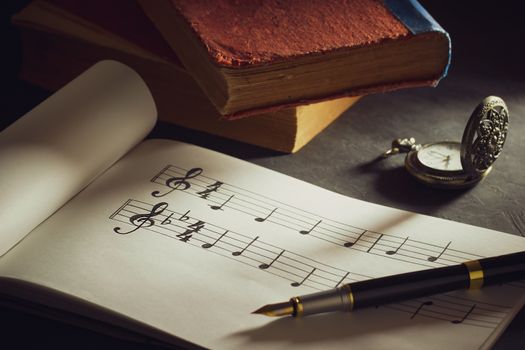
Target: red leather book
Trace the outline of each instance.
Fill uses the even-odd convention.
[[[13,17],[13,23],[19,28],[23,53],[20,77],[32,83],[53,91],[61,87],[100,60],[111,59],[125,63],[139,73],[148,85],[156,102],[160,120],[236,140],[283,152],[296,152],[357,101],[358,97],[341,98],[312,104],[286,108],[275,112],[262,113],[246,118],[225,121],[193,79],[181,65],[179,60],[138,5],[131,0],[112,0],[109,7],[106,0],[75,1],[69,0],[34,1]]]
[[[253,1],[221,0],[138,0],[141,5],[181,60],[186,69],[192,74],[222,115],[231,117],[242,116],[292,105],[296,105],[343,96],[380,92],[413,86],[435,85],[445,73],[448,65],[450,44],[448,35],[415,0],[275,0]]]

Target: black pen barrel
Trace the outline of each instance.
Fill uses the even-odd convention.
[[[426,296],[461,289],[473,288],[525,279],[525,251],[501,256],[470,261],[458,265],[401,274],[351,283],[334,289],[293,298],[289,301],[293,304],[294,316],[299,316],[340,310],[344,311],[373,306]]]
[[[467,269],[464,265],[455,265],[447,267],[436,269],[420,271],[357,282],[349,285],[353,295],[353,309],[378,305],[430,295],[469,287],[469,273]]]
[[[358,282],[350,284],[354,301],[353,309],[371,306],[446,292],[459,289],[473,288],[513,281],[520,279],[525,279],[525,251],[501,256],[482,259],[452,266],[397,275],[381,278]]]
[[[496,257],[486,258],[479,260],[483,273],[484,285],[500,284],[521,279],[525,279],[525,252],[517,252],[519,253],[510,254]]]

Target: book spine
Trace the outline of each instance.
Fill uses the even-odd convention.
[[[443,78],[447,75],[451,59],[451,40],[449,35],[436,21],[422,6],[417,0],[384,0],[384,4],[390,11],[396,17],[409,29],[412,34],[416,35],[429,32],[441,32],[447,39],[449,44],[448,61],[446,66],[439,80]]]

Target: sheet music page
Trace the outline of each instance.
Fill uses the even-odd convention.
[[[344,283],[399,273],[454,264],[467,260],[525,250],[524,238],[462,224],[380,206],[342,196],[272,171],[212,151],[173,141],[151,140],[143,143],[36,229],[0,260],[0,275],[30,282],[81,298],[205,347],[224,349],[263,349],[270,348],[333,349],[353,347],[361,349],[401,348],[412,349],[459,349],[485,347],[491,343],[521,306],[525,284],[520,282],[485,288],[479,291],[459,291],[360,310],[311,316],[300,319],[288,318],[276,319],[250,313],[262,305],[337,286]]]
[[[91,181],[125,154],[145,137],[152,128],[156,120],[156,108],[149,90],[138,74],[123,64],[113,61],[101,61],[75,79],[0,133],[0,223],[0,257],[23,237],[75,195]]]

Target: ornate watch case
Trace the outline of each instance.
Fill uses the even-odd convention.
[[[464,131],[461,143],[448,141],[417,145],[414,139],[397,139],[392,144],[392,148],[383,155],[387,156],[402,152],[408,152],[405,162],[405,167],[417,180],[432,186],[442,188],[466,188],[475,185],[490,173],[493,164],[501,153],[508,132],[509,114],[506,104],[500,97],[488,96],[475,109],[468,122]]]

